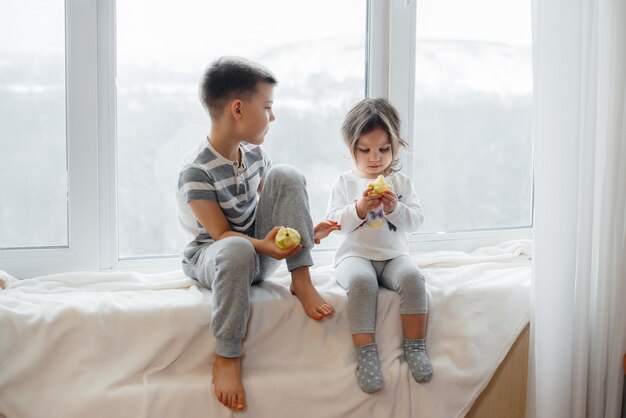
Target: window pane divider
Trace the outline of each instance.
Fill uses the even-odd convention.
[[[400,129],[401,137],[407,141],[409,145],[408,150],[403,152],[401,160],[402,164],[402,172],[411,178],[413,173],[412,152],[415,146],[413,124],[415,72],[416,20],[416,6],[415,2],[404,0],[391,0],[389,31],[389,94],[388,99],[398,110],[401,123]]]
[[[98,170],[99,208],[98,212],[99,220],[99,269],[106,269],[111,268],[117,264],[118,260],[117,183],[117,156],[116,111],[117,107],[116,92],[116,46],[115,23],[115,0],[103,0],[98,2],[98,119]]]

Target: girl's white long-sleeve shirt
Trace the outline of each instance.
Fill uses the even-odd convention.
[[[382,205],[368,213],[364,219],[358,217],[356,209],[356,203],[361,197],[368,184],[375,180],[357,177],[351,170],[337,177],[333,184],[327,211],[327,219],[335,220],[341,224],[342,230],[335,232],[343,236],[342,241],[335,255],[335,266],[346,257],[353,256],[363,257],[372,260],[386,260],[408,254],[408,233],[416,231],[423,223],[424,215],[410,178],[400,173],[394,173],[384,178],[398,196],[398,202],[396,207],[390,214],[385,214]]]

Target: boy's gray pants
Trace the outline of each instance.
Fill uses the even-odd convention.
[[[216,353],[221,356],[230,358],[241,357],[243,350],[242,341],[246,333],[246,328],[249,316],[249,294],[250,286],[261,281],[275,271],[279,265],[280,261],[268,256],[259,256],[250,241],[243,237],[229,237],[207,245],[196,253],[193,265],[184,264],[183,268],[187,276],[194,278],[203,286],[212,290],[212,309],[211,330],[216,339]],[[310,214],[305,177],[293,167],[286,165],[276,165],[269,170],[258,202],[255,224],[251,233],[254,238],[263,239],[273,227],[282,225],[294,228],[301,234],[302,247],[298,253],[286,259],[289,272],[300,267],[313,265],[311,253],[314,230]]]
[[[347,309],[350,328],[352,334],[358,334],[362,333],[371,334],[375,333],[377,299],[379,283],[384,287],[394,291],[400,295],[400,314],[428,314],[428,301],[424,277],[410,257],[406,256],[400,256],[393,259],[381,261],[375,261],[360,257],[351,256],[342,260],[335,268],[335,275],[340,285],[347,290]]]

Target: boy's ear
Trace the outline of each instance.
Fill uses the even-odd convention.
[[[232,117],[237,120],[241,118],[242,116],[242,109],[243,103],[240,99],[236,99],[236,100],[231,101],[229,109]]]

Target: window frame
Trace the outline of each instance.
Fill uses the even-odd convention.
[[[0,250],[0,268],[22,278],[74,270],[113,270],[160,271],[180,268],[180,257],[159,256],[119,260],[117,207],[116,64],[115,0],[88,2],[77,0],[65,0],[66,30],[66,84],[69,244],[67,248],[33,248]],[[416,2],[412,0],[391,0],[377,1],[367,0],[366,77],[366,96],[388,98],[398,109],[402,122],[402,134],[413,149],[413,99],[414,95]],[[410,251],[450,249],[468,251],[481,246],[490,245],[508,240],[532,238],[532,213],[529,227],[474,231],[450,232],[433,234],[415,233],[410,236]],[[314,259],[317,264],[330,264],[335,251],[327,249],[314,250]],[[412,173],[411,151],[403,155],[403,170],[409,177]]]
[[[98,33],[97,44],[99,73],[98,74],[98,102],[99,106],[98,117],[98,166],[99,176],[98,180],[99,208],[99,270],[119,268],[118,250],[117,193],[117,146],[116,123],[117,112],[116,79],[117,68],[116,57],[115,0],[104,0],[98,2]]]
[[[97,93],[96,89],[97,61],[95,42],[97,35],[97,14],[95,2],[68,0],[65,4],[65,75],[66,97],[66,139],[68,214],[68,245],[64,247],[45,247],[8,249],[0,250],[0,268],[21,277],[28,277],[70,270],[88,270],[98,266],[98,232],[97,165]],[[32,202],[42,207],[41,217],[34,221],[45,222],[45,202]]]
[[[389,51],[388,64],[389,72],[386,98],[390,100],[398,110],[401,122],[401,136],[406,139],[409,144],[409,151],[404,153],[402,157],[402,172],[412,178],[413,172],[412,149],[415,149],[414,124],[415,67],[417,6],[415,0],[390,0],[389,25],[385,30],[389,35],[389,42],[387,50]],[[418,232],[411,234],[409,243],[411,251],[427,251],[448,249],[470,251],[479,247],[493,245],[509,240],[520,239],[532,239],[533,233],[534,211],[534,182],[531,181],[531,205],[530,224],[526,226],[515,226],[499,228],[455,231],[428,233]]]

